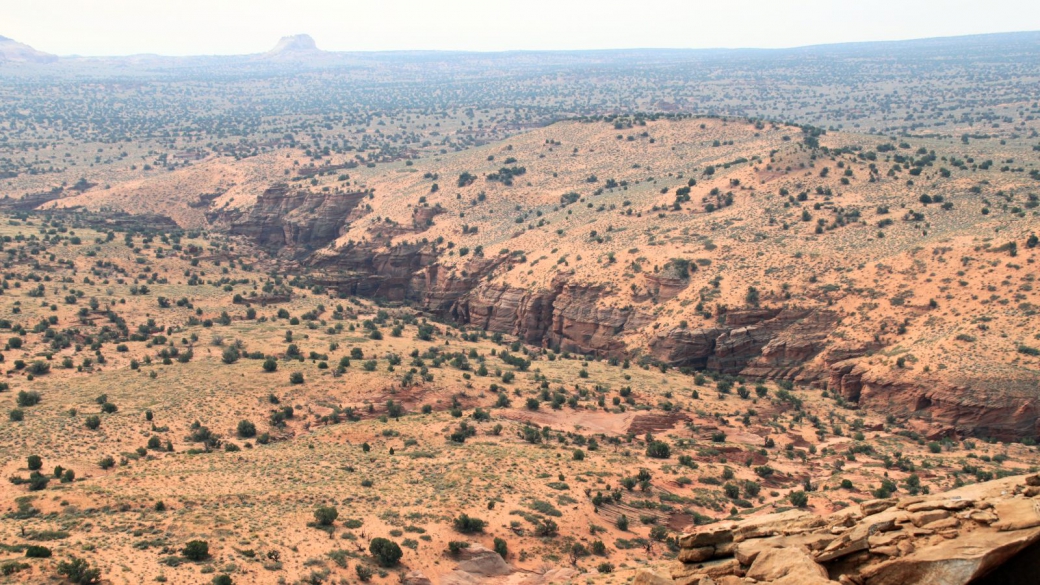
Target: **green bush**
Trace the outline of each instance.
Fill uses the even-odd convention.
[[[28,545],[25,550],[25,556],[29,558],[48,558],[52,556],[52,551],[47,547],[36,545]]]
[[[331,526],[338,517],[338,511],[336,507],[332,506],[320,506],[314,510],[314,518],[318,525],[323,526]]]
[[[805,507],[808,503],[808,494],[804,491],[793,491],[788,494],[788,499],[792,505],[800,508]]]
[[[255,424],[247,420],[243,420],[238,423],[237,432],[238,437],[243,438],[251,438],[256,436],[256,429]]]
[[[470,544],[469,542],[459,541],[449,541],[448,546],[449,555],[456,556],[464,549],[469,548]]]
[[[464,513],[454,519],[454,529],[459,532],[465,534],[479,533],[484,531],[486,524],[484,520],[469,516]]]
[[[209,549],[207,541],[197,540],[192,540],[187,543],[181,552],[184,557],[193,561],[201,561],[209,557]]]
[[[504,539],[496,537],[494,540],[494,550],[505,560],[508,556],[508,544]]]
[[[232,345],[224,349],[222,356],[222,361],[226,364],[232,364],[236,362],[240,359],[241,355],[237,347]]]
[[[17,396],[16,399],[17,406],[24,408],[37,405],[41,400],[41,396],[38,392],[32,391],[20,391]]]
[[[670,448],[668,444],[663,441],[656,440],[650,442],[647,447],[646,452],[647,456],[652,458],[665,459],[670,458]]]
[[[370,552],[378,563],[384,567],[392,567],[397,565],[400,559],[403,554],[402,550],[398,544],[385,538],[379,537],[372,539],[369,548]]]
[[[45,489],[49,482],[49,478],[38,471],[33,471],[29,477],[29,485],[28,489],[31,491],[39,491]]]
[[[629,521],[626,515],[622,514],[616,519],[615,524],[618,529],[623,531],[627,531],[629,526]]]
[[[100,583],[100,569],[92,568],[85,560],[75,557],[70,557],[70,560],[60,562],[57,567],[58,574],[64,576],[69,581],[77,585],[91,585]]]

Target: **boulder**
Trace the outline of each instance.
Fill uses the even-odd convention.
[[[678,583],[685,585],[708,583],[703,580],[709,578],[716,581],[728,575],[744,575],[740,564],[735,558],[714,560],[695,565],[678,562],[672,565],[670,573],[673,579]]]
[[[771,536],[796,534],[801,533],[823,526],[828,523],[826,518],[803,510],[790,510],[781,513],[771,514],[750,518],[742,522],[733,532],[735,541]]]
[[[808,551],[800,547],[790,547],[782,549],[769,549],[762,551],[748,570],[745,577],[756,581],[771,583],[812,584],[829,582],[826,570],[810,557]]]
[[[895,498],[889,498],[885,499],[877,499],[864,501],[859,505],[864,516],[868,516],[879,513],[896,505],[897,501]]]
[[[967,499],[952,499],[948,500],[934,500],[915,503],[907,506],[906,510],[911,513],[916,512],[927,511],[941,509],[949,511],[958,511],[974,506],[974,501]]]
[[[471,543],[469,547],[462,549],[458,555],[459,563],[456,570],[486,577],[508,575],[513,571],[498,553],[477,543]]]
[[[636,572],[634,580],[632,581],[632,585],[673,585],[676,583],[672,578],[663,576],[660,575],[647,569],[641,569]]]
[[[941,540],[936,544],[914,550],[910,553],[888,562],[866,567],[861,574],[870,585],[964,585],[969,583],[1010,559],[1025,548],[1040,539],[1040,529],[1034,529],[1000,532],[989,530],[979,530],[963,534],[953,540]]]
[[[703,546],[705,547],[689,548],[681,548],[678,557],[681,562],[688,563],[699,563],[711,559],[715,554],[715,546]]]
[[[421,572],[419,571],[411,571],[404,576],[401,581],[402,585],[432,585],[432,581]]]
[[[722,523],[722,524],[710,526],[703,530],[693,533],[680,536],[679,543],[680,547],[684,549],[690,549],[710,546],[733,541],[734,537],[733,532],[733,523]]]
[[[925,527],[929,524],[949,517],[951,515],[947,511],[940,509],[936,509],[923,512],[910,513],[910,520],[913,525],[919,528]]]

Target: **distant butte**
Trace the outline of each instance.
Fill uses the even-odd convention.
[[[274,48],[267,52],[265,56],[271,58],[310,55],[324,53],[317,46],[313,38],[305,34],[297,34],[299,35],[286,36],[281,38]]]

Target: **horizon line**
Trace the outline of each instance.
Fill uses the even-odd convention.
[[[526,53],[538,54],[658,51],[704,52],[721,51],[733,52],[746,51],[773,52],[817,48],[891,44],[1017,35],[1040,34],[1040,30],[1018,30],[877,40],[862,40],[770,47],[740,46],[728,47],[723,46],[709,47],[612,47],[569,49],[500,49],[492,50],[470,49],[423,49],[419,48],[331,50],[317,48],[316,55],[344,55],[410,53],[492,55]],[[13,38],[0,35],[4,39],[29,47],[39,52],[62,59],[113,59],[143,57],[152,57],[176,59],[203,58],[210,57],[219,58],[259,56],[269,53],[274,47],[265,51],[249,53],[208,53],[186,54],[138,53],[103,55],[63,54],[53,54]],[[305,36],[314,39],[307,32],[281,36],[276,43],[287,38]]]

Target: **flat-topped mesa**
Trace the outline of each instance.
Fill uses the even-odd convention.
[[[939,583],[946,585],[1010,583],[1026,575],[1035,575],[1040,544],[1040,474],[1004,478],[931,495],[869,500],[825,517],[800,509],[705,526],[680,537],[678,561],[671,567],[670,578],[646,571],[636,577],[635,584],[772,584],[921,585]]]
[[[289,36],[282,37],[274,47],[263,56],[270,58],[279,57],[302,56],[324,53],[317,46],[313,38],[306,34],[298,34]]]

